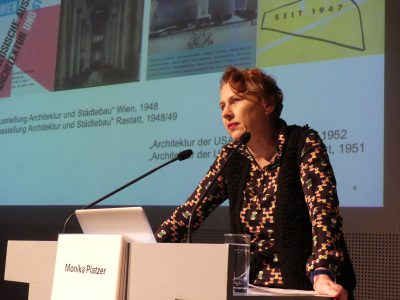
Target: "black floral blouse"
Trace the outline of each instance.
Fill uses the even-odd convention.
[[[344,258],[343,252],[335,247],[341,234],[341,218],[338,213],[338,202],[334,177],[326,149],[321,138],[315,131],[311,131],[306,140],[301,154],[300,177],[312,225],[313,243],[312,253],[305,267],[307,273],[317,268],[322,267],[337,273],[340,265]],[[245,146],[238,150],[242,154],[249,158],[251,162],[250,171],[244,193],[244,198],[240,215],[244,230],[251,236],[251,252],[262,252],[273,248],[275,241],[273,227],[276,202],[277,182],[280,169],[279,163],[285,141],[284,128],[287,124],[281,120],[281,129],[278,139],[276,155],[269,165],[263,168],[259,167]],[[157,242],[180,242],[186,239],[188,220],[193,207],[206,188],[227,158],[227,148],[236,147],[236,143],[232,142],[223,147],[218,156],[196,189],[184,204],[178,207],[170,217],[160,227],[156,233]],[[258,267],[258,272],[252,284],[256,285],[274,287],[285,287],[281,273],[279,257],[276,253],[268,260],[264,260]],[[227,189],[220,177],[218,187],[212,194],[206,197],[193,216],[192,227],[197,229],[202,221],[218,206],[227,199]]]

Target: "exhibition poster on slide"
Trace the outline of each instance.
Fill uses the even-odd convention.
[[[283,118],[290,124],[308,125],[317,130],[325,142],[335,173],[341,206],[378,207],[383,205],[384,82],[385,0],[267,0],[187,0],[111,0],[107,1],[65,0],[0,0],[0,163],[6,171],[1,174],[0,205],[56,205],[85,204],[97,199],[145,172],[173,158],[181,151],[190,148],[195,153],[188,161],[175,163],[108,200],[107,204],[126,205],[179,205],[190,195],[217,155],[220,148],[230,140],[221,123],[219,107],[219,79],[225,68],[233,64],[242,68],[259,67],[276,79],[284,94]]]

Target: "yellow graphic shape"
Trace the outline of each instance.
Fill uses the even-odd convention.
[[[326,60],[383,53],[384,49],[384,0],[329,0],[325,1],[317,0],[304,0],[294,1],[271,0],[267,1],[260,1],[259,14],[259,23],[257,45],[257,66],[260,67]]]

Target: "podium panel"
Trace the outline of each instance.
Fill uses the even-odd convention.
[[[284,300],[288,299],[315,300],[327,300],[331,298],[319,296],[301,296],[289,295],[271,296],[255,295],[239,296],[232,296],[232,286],[231,282],[233,275],[230,268],[229,253],[229,245],[219,244],[130,244],[129,259],[127,300],[202,300],[206,299],[213,300],[247,300],[251,299],[264,300]],[[29,300],[51,300],[51,296],[57,249],[57,241],[8,241],[8,246],[6,259],[5,280],[29,283]]]
[[[50,300],[51,296],[53,277],[55,265],[57,248],[57,242],[53,241],[8,241],[4,280],[29,283],[29,300]]]
[[[187,299],[194,300],[205,300],[203,299],[216,300],[227,299],[228,290],[232,291],[232,286],[228,281],[228,257],[229,245],[225,244],[171,244],[131,244],[129,274],[128,299],[155,300]]]

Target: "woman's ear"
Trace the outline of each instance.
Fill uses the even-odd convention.
[[[275,101],[274,103],[273,99],[267,99],[263,101],[262,104],[264,110],[264,114],[266,115],[270,115],[275,109]]]

